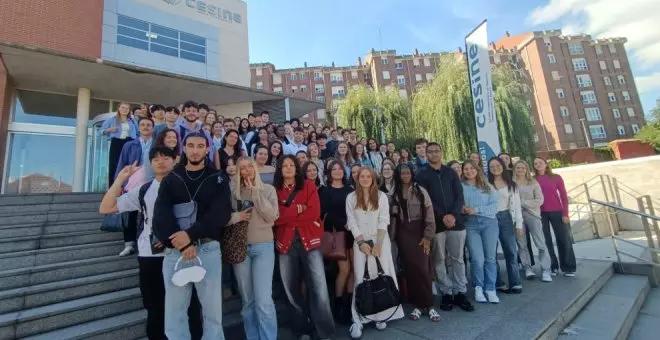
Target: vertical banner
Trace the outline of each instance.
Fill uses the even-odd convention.
[[[478,151],[481,157],[485,173],[487,169],[487,160],[498,155],[501,151],[495,107],[488,47],[487,30],[487,22],[485,19],[481,24],[465,37],[469,81],[471,90],[476,124],[477,137],[478,141]]]

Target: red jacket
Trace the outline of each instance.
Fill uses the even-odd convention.
[[[276,248],[281,254],[286,254],[291,247],[296,230],[304,247],[308,251],[321,247],[321,240],[324,230],[320,222],[320,202],[317,189],[313,182],[306,180],[303,189],[297,192],[291,204],[287,207],[284,205],[294,187],[278,189],[277,193],[279,212],[279,217],[275,222],[275,234]],[[298,212],[298,205],[302,205],[306,206],[300,214]]]

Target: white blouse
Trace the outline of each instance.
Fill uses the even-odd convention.
[[[390,222],[389,207],[388,199],[386,194],[380,191],[379,190],[378,210],[366,211],[356,208],[356,202],[357,196],[354,192],[348,195],[346,202],[347,224],[348,229],[356,238],[361,235],[367,240],[376,238],[378,229],[386,231]]]
[[[515,228],[519,229],[523,228],[523,221],[521,203],[520,196],[518,190],[512,192],[506,187],[496,189],[498,194],[498,211],[509,211],[513,220]]]

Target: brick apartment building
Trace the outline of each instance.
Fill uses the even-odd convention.
[[[538,151],[561,150],[603,145],[612,140],[631,137],[644,125],[644,115],[625,48],[626,38],[599,39],[595,40],[588,35],[564,36],[560,30],[533,32],[512,36],[507,32],[505,36],[491,44],[491,63],[498,64],[507,62],[521,71],[530,91],[529,105],[531,118],[535,128],[535,139]],[[354,67],[318,66],[284,69],[278,69],[271,63],[251,64],[251,87],[326,103],[326,110],[334,111],[351,86],[362,83],[388,90],[392,87],[397,87],[402,97],[409,97],[418,86],[432,80],[441,55],[462,53],[460,47],[457,52],[429,53],[419,53],[416,49],[412,55],[397,55],[396,50],[372,51],[366,55],[364,63],[360,57]],[[325,120],[325,113],[321,110],[309,115],[310,121]]]

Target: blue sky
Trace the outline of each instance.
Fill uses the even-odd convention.
[[[660,96],[660,31],[657,27],[660,17],[657,0],[410,0],[406,1],[384,0],[286,0],[282,1],[254,0],[248,2],[248,16],[251,62],[271,62],[278,68],[301,67],[306,62],[310,65],[353,65],[371,49],[396,49],[399,54],[411,54],[416,47],[420,52],[450,51],[464,45],[464,36],[486,17],[489,22],[489,39],[496,40],[508,30],[512,34],[545,29],[563,29],[565,34],[586,32],[598,37],[624,36],[629,39],[627,48],[645,111],[650,110]]]

